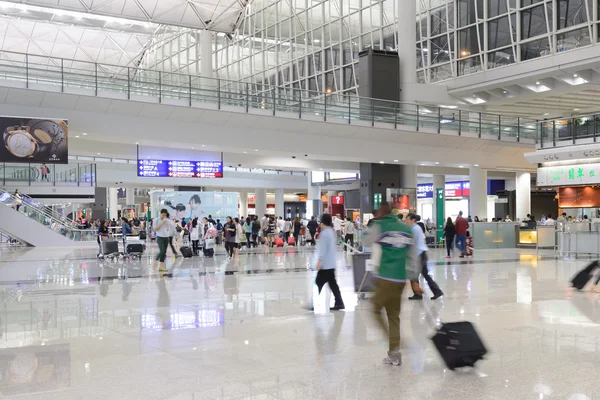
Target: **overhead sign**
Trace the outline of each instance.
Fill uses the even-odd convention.
[[[330,196],[330,201],[328,202],[332,205],[344,205],[344,196]]]
[[[187,178],[223,178],[223,163],[220,161],[193,161],[171,160],[162,160],[147,159],[143,160],[138,160],[138,176],[143,177],[164,177]]]
[[[594,164],[587,164],[571,165],[544,167],[539,167],[537,171],[537,186],[562,186],[589,185],[600,184],[600,166],[599,162]]]
[[[470,181],[461,181],[457,182],[445,182],[445,198],[469,197],[470,193]],[[433,184],[417,184],[417,198],[433,198]]]

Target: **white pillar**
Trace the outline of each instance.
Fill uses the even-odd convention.
[[[437,221],[437,208],[436,193],[436,189],[445,189],[445,175],[433,175],[433,205],[432,210],[433,220],[437,227],[440,224],[444,225],[444,221]],[[445,216],[445,211],[443,215]]]
[[[402,39],[398,41],[398,51],[400,63],[400,85],[403,91],[406,89],[410,90],[409,86],[413,86],[417,81],[416,67],[417,63],[417,57],[416,44],[417,40],[416,33],[416,2],[419,0],[398,0],[397,3],[398,10],[400,10],[397,27],[398,37]],[[405,98],[404,101],[410,101],[410,98]]]
[[[416,165],[403,165],[401,168],[402,179],[401,181],[402,189],[406,189],[410,188],[415,189],[417,188],[417,169]]]
[[[487,217],[487,171],[477,167],[470,167],[470,197],[469,201],[470,205],[467,215],[471,215],[474,219],[475,215],[481,220],[485,220]],[[462,210],[464,215],[467,210]]]
[[[312,216],[319,215],[323,211],[318,208],[321,208],[320,204],[321,204],[321,186],[313,186],[309,179],[308,186],[307,197],[306,212],[306,218],[310,219]]]
[[[276,217],[284,217],[285,212],[284,205],[284,190],[280,188],[276,188],[278,189],[275,189],[275,213]]]
[[[522,221],[526,218],[527,214],[530,214],[531,210],[531,177],[530,173],[524,172],[516,172],[516,213],[515,218]]]
[[[266,190],[264,189],[256,189],[255,194],[255,213],[259,218],[265,214],[267,209],[267,201]]]
[[[108,192],[109,202],[108,200],[109,208],[109,219],[117,219],[118,217],[118,190],[119,189],[110,187]]]
[[[239,215],[245,217],[249,216],[248,215],[248,193],[243,191],[239,193]]]
[[[126,188],[126,204],[129,205],[135,205],[135,189],[133,188]]]
[[[200,32],[200,64],[201,68],[200,73],[202,77],[212,78],[213,74],[213,41],[212,34],[209,30],[204,30]]]

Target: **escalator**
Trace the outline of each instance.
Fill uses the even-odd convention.
[[[57,213],[44,205],[39,203],[27,196],[21,196],[20,201],[12,194],[0,188],[0,231],[11,238],[30,246],[72,246],[82,242],[95,242],[97,237],[96,231],[92,229],[79,229],[73,221]]]

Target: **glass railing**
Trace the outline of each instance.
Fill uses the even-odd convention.
[[[564,118],[552,120],[547,120],[540,123],[539,135],[537,139],[538,146],[542,148],[546,148],[573,144],[595,142],[600,135],[600,114],[592,114],[569,118]]]
[[[20,196],[20,199],[17,199],[14,194],[0,188],[0,206],[5,206],[10,207],[43,225],[48,228],[74,241],[93,241],[97,240],[97,233],[95,229],[86,229],[80,228],[70,219],[57,213],[44,205],[39,203],[27,196]],[[2,229],[1,222],[0,223],[0,229]]]
[[[28,164],[6,163],[0,163],[0,185],[50,186],[96,186],[96,165],[87,163],[67,164]],[[47,170],[41,167],[46,166]]]
[[[183,106],[213,109],[323,121],[436,133],[451,132],[489,139],[516,141],[524,139],[535,141],[539,127],[536,120],[518,117],[462,110],[456,108],[432,105],[420,105],[360,97],[349,93],[322,92],[203,77],[198,76],[71,60],[12,52],[2,51],[0,55],[0,79],[18,82],[24,87],[50,91],[148,101]]]

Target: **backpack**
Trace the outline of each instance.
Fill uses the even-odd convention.
[[[177,225],[176,228],[177,233],[181,233],[183,229],[180,225]]]
[[[223,226],[222,223],[218,222],[220,223],[217,223],[217,229],[218,231],[222,231],[223,230]]]

